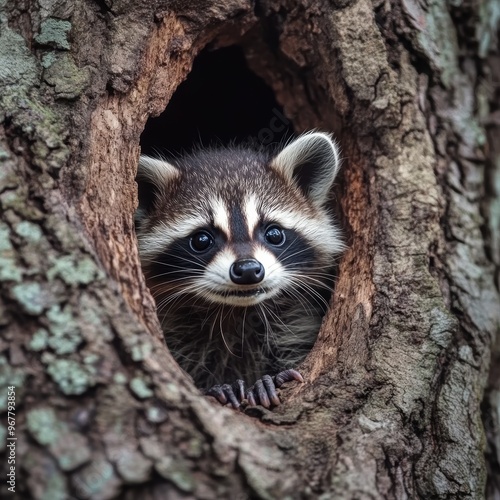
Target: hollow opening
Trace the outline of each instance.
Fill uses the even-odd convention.
[[[335,132],[337,139],[340,134],[340,121],[326,89],[317,81],[312,69],[300,68],[278,51],[272,49],[262,40],[260,32],[256,31],[242,40],[240,44],[214,50],[206,48],[194,60],[192,69],[184,82],[179,85],[163,113],[148,120],[140,139],[141,153],[152,156],[161,155],[174,157],[199,147],[247,143],[259,146],[278,146],[299,133],[313,129]],[[337,219],[341,219],[338,197],[334,197],[333,202],[336,207]],[[342,182],[343,173],[336,182],[335,193]],[[286,114],[275,96],[286,106]],[[173,341],[171,337],[169,346],[174,353]],[[221,347],[221,352],[226,352],[227,345]],[[231,326],[227,331],[239,332]],[[158,270],[165,275],[170,271]],[[253,338],[247,331],[246,338]],[[224,379],[220,383],[233,381]],[[225,343],[228,338],[221,337]],[[310,370],[311,362],[306,369]],[[247,383],[255,382],[247,379]]]
[[[164,112],[157,117],[149,119],[141,138],[141,150],[143,154],[152,155],[156,152],[175,154],[191,150],[198,146],[223,145],[249,142],[267,146],[279,143],[293,135],[293,126],[276,100],[273,90],[262,79],[249,69],[242,48],[236,45],[215,50],[206,49],[195,59],[192,70],[185,81],[177,89]]]

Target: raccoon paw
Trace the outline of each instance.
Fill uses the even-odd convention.
[[[207,390],[205,394],[213,397],[223,405],[230,403],[234,409],[239,409],[245,398],[249,406],[254,406],[261,405],[266,408],[273,406],[278,406],[280,402],[276,389],[282,386],[284,383],[295,380],[303,382],[303,378],[297,370],[289,369],[278,373],[273,377],[266,375],[256,381],[254,385],[245,391],[245,384],[243,380],[239,379],[232,384],[225,384],[215,385]]]
[[[215,385],[206,391],[205,394],[211,396],[215,397],[221,404],[226,405],[229,401],[234,409],[239,409],[240,403],[245,397],[245,385],[243,380],[238,379],[233,385],[227,384]]]
[[[300,382],[304,382],[302,375],[297,371],[293,369],[285,370],[272,377],[266,374],[260,379],[250,388],[246,391],[246,396],[249,406],[255,406],[259,404],[266,408],[270,408],[272,406],[277,406],[280,404],[280,400],[275,388],[278,388],[285,383],[291,381],[296,380]]]

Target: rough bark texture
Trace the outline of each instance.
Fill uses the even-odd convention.
[[[483,498],[488,480],[488,496],[499,498],[500,429],[499,333],[500,200],[498,1],[478,2],[345,0],[179,1],[76,0],[7,2],[0,0],[0,329],[1,410],[5,409],[7,386],[16,386],[16,495],[1,481],[1,498],[274,498]],[[218,406],[201,396],[168,354],[139,266],[132,221],[136,200],[135,172],[141,134],[148,116],[159,114],[190,69],[195,55],[209,43],[216,47],[240,43],[253,70],[268,82],[298,131],[314,127],[336,131],[346,159],[340,203],[351,244],[341,263],[333,303],[316,345],[302,368],[307,382],[283,392],[286,403],[272,412],[256,409],[250,417]],[[7,433],[6,416],[0,430]]]

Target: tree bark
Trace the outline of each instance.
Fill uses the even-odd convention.
[[[61,0],[57,2],[0,2],[0,300],[0,368],[2,412],[7,410],[8,387],[15,387],[15,425],[3,414],[0,431],[15,444],[15,494],[4,479],[0,488],[2,498],[86,499],[135,498],[375,498],[498,498],[500,464],[499,345],[500,194],[498,2],[385,2],[361,0],[163,1]],[[141,135],[148,117],[160,114],[190,69],[196,55],[209,44],[213,47],[240,44],[251,68],[269,84],[298,131],[314,128],[336,131],[345,157],[339,202],[350,245],[340,264],[335,292],[316,345],[302,367],[306,382],[283,390],[283,405],[270,412],[259,407],[243,415],[204,399],[168,353],[140,267],[132,221],[136,200],[135,176]],[[9,447],[1,465],[8,472]]]

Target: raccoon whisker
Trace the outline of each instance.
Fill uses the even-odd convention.
[[[305,248],[294,252],[288,255],[287,255],[281,259],[281,262],[284,262],[301,254],[305,252],[310,250],[309,248]],[[306,261],[302,261],[301,264],[305,262]]]
[[[266,307],[266,308],[268,312],[278,324],[279,324],[292,335],[294,335],[293,331],[285,324],[277,314],[277,313],[273,311],[270,307]],[[273,304],[276,305],[276,303],[273,299]],[[263,303],[263,307],[265,307],[264,305]]]
[[[277,259],[280,260],[282,255],[297,241],[298,237],[299,236],[297,236],[283,248],[281,252],[278,254]]]
[[[178,289],[182,289],[184,284],[190,284],[193,277],[191,276],[184,276],[186,277],[181,277],[164,281],[162,282],[157,282],[149,286],[149,289],[154,291],[163,290],[167,291],[172,290],[174,291]],[[152,280],[161,276],[162,275],[158,275],[154,277],[151,277],[151,281]]]
[[[188,292],[188,290],[198,287],[199,285],[192,283],[188,279],[184,279],[177,283],[169,282],[159,283],[154,285],[150,287],[150,290],[154,290],[157,296],[167,295],[181,293],[183,294]]]
[[[325,269],[329,271],[332,269],[332,264],[330,263],[322,265],[315,264],[313,265],[312,266],[313,269],[321,270]]]
[[[314,261],[310,260],[304,260],[299,263],[292,264],[286,265],[287,269],[298,270],[302,269],[307,270],[308,274],[311,273],[321,273],[330,276],[332,267],[331,265],[318,266]]]
[[[224,335],[223,327],[222,323],[226,316],[227,318],[227,314],[226,314],[223,319],[222,312],[221,313],[219,320],[220,333],[224,344],[228,352],[235,357],[241,358],[241,356],[236,355],[230,348],[228,344]]]
[[[319,292],[318,292],[312,287],[302,280],[298,279],[295,277],[290,277],[290,282],[294,283],[297,287],[302,288],[305,293],[315,300],[318,304],[323,305],[326,309],[329,305],[327,301],[323,298]]]
[[[308,275],[311,274],[320,274],[329,278],[331,278],[331,265],[319,267],[315,265],[313,261],[303,261],[298,264],[290,264],[286,266],[286,270],[297,271],[306,271]],[[327,272],[323,272],[324,269]]]
[[[217,308],[216,311],[211,311],[209,308],[207,311],[205,317],[202,322],[201,325],[201,330],[204,328],[210,318],[215,315],[217,310],[221,308]],[[208,339],[211,340],[211,337]],[[219,306],[222,307],[222,306],[223,305]]]
[[[296,299],[299,303],[303,301],[303,295],[299,292],[305,292],[305,286],[304,280],[292,275],[286,276],[286,285],[284,288],[284,293],[289,296]]]
[[[187,276],[181,277],[174,279],[169,279],[168,281],[160,283],[156,283],[150,286],[149,287],[150,290],[155,290],[155,291],[162,287],[166,288],[167,290],[169,285],[173,285],[173,287],[180,288],[178,285],[180,281],[180,283],[185,283],[190,281],[194,276],[191,275]],[[157,275],[151,276],[151,280],[152,280],[156,279],[165,275],[161,274]]]
[[[177,301],[184,296],[194,293],[202,294],[207,292],[203,288],[203,286],[196,283],[192,283],[184,286],[177,286],[178,290],[171,294],[172,289],[168,290],[169,295],[162,301],[157,305],[158,312],[163,314],[163,310],[171,301],[169,311]],[[157,295],[161,295],[161,291]],[[166,310],[165,314],[169,313]]]
[[[293,278],[299,282],[302,282],[307,284],[318,290],[326,290],[331,291],[333,283],[325,277],[317,277],[307,274],[297,274],[293,272],[289,272],[289,277]]]
[[[159,315],[162,314],[165,307],[172,302],[174,302],[180,299],[184,293],[182,292],[184,291],[178,291],[174,293],[167,295],[163,297],[159,296],[159,301],[157,297],[157,310]]]
[[[284,266],[287,269],[292,269],[298,265],[301,269],[307,268],[309,264],[311,269],[319,268],[313,260],[303,260],[299,262],[301,263],[289,265],[284,265],[286,262],[288,260],[295,257],[301,253],[302,253],[308,250],[304,249],[291,254],[286,256],[280,260],[278,260],[269,267],[269,272],[274,270],[280,266]],[[325,266],[320,267],[327,269],[332,266]]]
[[[193,275],[189,274],[189,275],[180,276],[177,278],[170,280],[165,281],[165,280],[159,283],[155,283],[151,286],[149,287],[150,289],[156,287],[161,284],[168,286],[169,283],[175,283],[181,281],[183,281],[190,284],[191,278],[197,278],[197,275]],[[156,278],[163,276],[162,272],[161,274],[150,275],[152,276],[147,276],[149,282],[153,281]],[[179,286],[177,285],[173,285],[177,287]]]
[[[200,301],[205,301],[209,300],[210,294],[214,288],[206,284],[200,283],[194,283],[192,287],[188,291],[190,296],[194,297],[194,301],[190,303],[194,307],[196,307]]]
[[[298,277],[298,278],[306,280],[312,277],[319,285],[324,286],[324,280],[331,281],[331,275],[327,273],[318,272],[312,269],[306,269],[289,267],[287,269],[290,276]]]
[[[304,300],[304,298],[295,290],[291,287],[289,287],[286,292],[289,295],[293,298],[294,298],[297,303],[303,308],[308,316],[315,316],[317,313],[309,302]]]
[[[265,325],[265,338],[268,351],[272,352],[270,340],[271,338],[276,344],[276,340],[274,332],[265,312],[269,312],[269,308],[263,303],[258,304],[258,305],[262,313],[262,317]]]
[[[149,260],[144,259],[142,260],[146,261],[151,264],[156,264],[162,266],[173,267],[179,269],[191,269],[193,268],[191,268],[186,266],[180,266],[173,264],[169,262],[165,262],[151,259]],[[196,264],[196,261],[192,261],[188,259],[179,256],[175,257],[178,258],[188,263],[189,264]],[[193,270],[199,271],[203,271],[203,269],[194,269]],[[164,255],[168,255],[170,254],[166,254]]]
[[[270,328],[266,315],[265,311],[262,304],[258,304],[256,309],[263,323],[264,329],[264,338],[268,349],[269,351],[269,340],[268,333]]]
[[[162,273],[158,273],[147,277],[151,280],[156,279],[160,277],[164,277],[172,275],[178,275],[178,279],[187,279],[191,277],[197,277],[203,275],[203,271],[194,270],[186,268],[180,268],[177,270]],[[184,273],[183,275],[180,273]]]
[[[212,321],[210,330],[209,339],[210,343],[213,339],[214,333],[214,329],[217,322],[217,318],[221,315],[222,315],[223,305],[219,305],[221,306],[217,307],[214,315],[214,321]]]
[[[299,287],[303,286],[304,288],[307,287],[314,290],[318,293],[322,290],[326,290],[330,291],[332,289],[328,285],[320,281],[313,279],[307,279],[310,277],[304,277],[290,276],[290,279],[292,279],[295,285]]]
[[[167,315],[173,309],[177,302],[181,299],[184,294],[182,292],[178,292],[174,295],[168,296],[157,304],[158,316],[162,316],[164,319]]]
[[[204,268],[205,262],[201,259],[193,255],[189,256],[192,258],[187,258],[182,256],[178,254],[174,254],[169,252],[165,252],[161,254],[167,257],[171,257],[174,259],[179,259],[190,264],[195,264],[200,263]],[[150,263],[154,263],[162,265],[171,265],[171,264],[149,258],[142,258],[143,261]]]
[[[158,314],[164,316],[162,317],[167,317],[171,311],[175,309],[180,302],[184,299],[186,294],[182,292],[177,292],[176,294],[163,300],[158,306]]]
[[[200,257],[198,257],[195,255],[191,254],[189,258],[183,257],[177,254],[173,254],[166,251],[163,255],[172,257],[176,259],[180,259],[190,264],[194,264],[199,263],[204,269],[206,264]]]
[[[331,274],[314,270],[308,270],[307,275],[307,276],[311,276],[321,278],[326,279],[330,281],[333,279]],[[294,271],[293,268],[292,271]]]
[[[244,343],[245,335],[244,337],[245,329],[246,316],[247,312],[247,307],[245,307],[243,313],[242,329],[241,338],[241,348],[242,358],[244,355]]]
[[[286,248],[284,248],[280,254],[278,254],[277,260],[275,264],[273,265],[281,265],[288,260],[298,256],[298,255],[311,250],[308,248],[302,249],[294,252],[283,257],[282,256],[290,247],[293,243],[292,241]],[[308,260],[310,261],[301,260],[300,265],[308,264],[309,263],[313,265],[315,265],[315,264],[314,260]]]
[[[196,289],[190,292],[190,305],[193,309],[197,309],[201,310],[206,309],[206,304],[211,302],[211,295],[214,291],[213,288],[206,285],[201,285]],[[225,304],[220,304],[221,311]]]
[[[181,305],[181,301],[184,299],[185,295],[179,292],[174,295],[167,297],[158,303],[157,307],[158,311],[158,315],[163,317],[167,317],[170,312]]]
[[[216,289],[207,285],[201,285],[199,290],[196,293],[196,295],[192,304],[195,308],[199,303],[203,302],[206,304],[211,302],[211,295]],[[224,306],[224,304],[221,304],[222,309]],[[201,308],[204,305],[200,305]]]
[[[183,270],[190,269],[188,270],[199,272],[203,272],[205,269],[205,264],[200,261],[192,260],[177,256],[177,257],[164,261],[151,261],[148,265],[150,266],[154,264],[159,267],[164,268],[169,268]],[[175,263],[176,260],[181,262]]]
[[[325,283],[320,280],[304,275],[294,273],[290,273],[288,279],[294,284],[300,288],[301,287],[307,288],[313,290],[317,293],[319,293],[315,288],[323,288],[327,290],[331,289]]]
[[[212,342],[214,331],[215,326],[218,317],[221,312],[222,308],[222,306],[217,308],[216,309],[215,314],[214,321],[211,322],[209,333],[209,342]]]
[[[173,291],[184,289],[185,286],[189,286],[193,285],[197,281],[199,281],[199,276],[195,274],[186,274],[182,276],[173,277],[173,276],[166,278],[165,275],[160,273],[155,275],[147,276],[147,280],[148,288],[156,291],[164,289],[167,293],[170,289]]]
[[[313,283],[315,287],[322,288],[326,290],[331,290],[331,285],[321,279],[317,278],[312,274],[308,274],[306,275],[294,272],[291,272],[289,276],[301,282],[309,285]]]
[[[264,302],[262,303],[259,304],[259,305],[261,309],[265,313],[265,318],[269,327],[272,333],[271,323],[268,321],[267,317],[267,314],[272,315],[272,311],[270,307]]]

